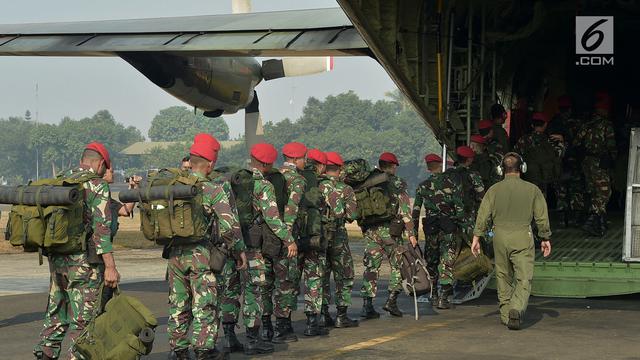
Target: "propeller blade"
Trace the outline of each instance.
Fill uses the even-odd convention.
[[[231,1],[232,9],[232,14],[241,14],[248,13],[252,12],[251,1],[252,0],[233,0]]]
[[[262,62],[262,75],[265,80],[270,80],[285,77],[302,76],[326,72],[333,70],[334,64],[333,57],[288,57],[290,58],[276,59],[269,59]]]
[[[257,92],[254,91],[254,96],[252,102],[245,109],[245,141],[248,150],[254,145],[258,143],[264,142],[264,131],[262,119],[259,110],[259,103],[258,99]]]

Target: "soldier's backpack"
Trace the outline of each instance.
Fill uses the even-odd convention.
[[[358,211],[358,224],[361,226],[368,226],[381,224],[397,219],[398,207],[396,194],[398,190],[393,184],[390,177],[384,172],[378,169],[374,169],[365,180],[353,188],[356,196]]]
[[[417,301],[417,297],[431,293],[433,289],[433,279],[427,268],[427,263],[419,247],[414,247],[410,244],[405,244],[398,249],[402,256],[400,269],[402,281],[402,286],[406,294],[414,297],[415,313],[416,321],[418,318]]]
[[[84,183],[101,177],[91,171],[81,171],[66,177],[61,176],[56,178],[35,181],[26,186],[19,187],[15,193],[16,198],[10,212],[5,234],[6,239],[14,246],[22,246],[25,252],[45,251],[49,254],[70,254],[85,251],[86,247],[86,241],[90,235],[91,229],[89,222],[85,217]],[[65,193],[65,189],[70,194],[75,192],[76,196],[70,196],[65,199],[55,199],[54,193]]]
[[[460,166],[458,167],[449,169],[444,173],[452,179],[453,183],[460,185],[460,188],[462,192],[461,196],[463,201],[465,213],[469,213],[473,212],[477,208],[475,190],[471,179],[469,170],[464,167]]]
[[[198,177],[180,169],[162,169],[156,172],[149,173],[147,185],[137,190],[141,193],[150,194],[162,189],[164,196],[157,200],[146,200],[142,197],[139,205],[141,217],[141,227],[144,237],[161,245],[182,245],[202,242],[209,234],[210,221],[206,215],[202,203],[202,189],[198,184],[202,182]],[[172,189],[176,189],[181,185],[194,186],[195,196],[175,199]]]
[[[490,273],[493,269],[493,265],[490,258],[482,252],[476,257],[471,250],[466,244],[463,244],[459,253],[455,261],[453,275],[456,280],[464,282],[471,282]]]
[[[303,196],[299,204],[298,215],[295,226],[295,234],[299,240],[299,244],[303,250],[316,250],[325,251],[327,244],[323,232],[323,223],[322,215],[325,210],[325,205],[324,198],[319,188],[319,180],[313,165],[309,165],[300,173],[306,179],[306,184]]]
[[[356,186],[360,184],[365,181],[370,174],[371,170],[369,163],[364,159],[354,159],[345,161],[342,172],[343,174],[344,182],[352,187]]]
[[[548,137],[544,136],[538,136],[533,140],[536,142],[524,150],[523,157],[527,164],[527,171],[523,176],[524,179],[536,183],[548,184],[553,182],[559,180],[562,175],[562,161],[553,145]]]
[[[103,312],[101,301],[96,304],[96,313],[100,312],[89,323],[75,341],[73,351],[80,359],[129,360],[137,360],[143,355],[147,355],[151,352],[155,335],[154,331],[157,325],[157,321],[152,312],[137,299],[123,294],[116,290],[113,297],[107,302]]]

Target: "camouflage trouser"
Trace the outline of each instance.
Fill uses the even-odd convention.
[[[245,327],[252,328],[261,326],[261,318],[264,306],[261,290],[265,282],[265,261],[260,252],[255,250],[248,249],[246,253],[249,264],[246,271],[240,271],[236,270],[236,263],[234,259],[229,259],[223,269],[222,273],[219,277],[221,285],[221,291],[222,297],[220,303],[221,318],[223,323],[238,323],[240,308],[240,298],[244,293],[242,306],[243,322]]]
[[[442,234],[439,243],[439,251],[440,257],[438,265],[438,281],[440,285],[451,285],[454,281],[454,277],[453,273],[455,261],[456,261],[459,247],[460,239],[459,235],[455,233],[451,234]]]
[[[295,284],[299,284],[302,276],[304,276],[304,287],[305,313],[312,313],[317,314],[321,312],[322,298],[322,284],[324,273],[326,266],[326,255],[317,251],[307,250],[299,253],[298,258],[298,277],[294,283]],[[297,300],[297,294],[299,291],[294,295]]]
[[[566,210],[579,211],[585,210],[585,206],[584,191],[585,193],[584,175],[580,169],[571,169],[569,173],[569,178],[567,181],[556,184],[556,193],[558,205],[558,209]]]
[[[347,230],[343,227],[338,229],[332,244],[330,244],[327,250],[326,261],[327,266],[324,273],[323,282],[323,290],[322,305],[329,305],[331,301],[330,282],[330,278],[332,271],[334,276],[335,286],[335,302],[336,306],[351,306],[351,296],[354,280],[354,269],[353,258],[349,246]]]
[[[291,258],[287,258],[288,248],[284,247],[278,259],[266,259],[266,282],[262,289],[262,294],[264,302],[264,315],[268,315],[275,314],[276,317],[283,318],[289,317],[292,310],[296,308],[297,296],[298,292],[295,287],[299,284],[298,265],[298,257]]]
[[[91,320],[95,312],[96,300],[98,299],[100,286],[103,282],[104,266],[89,264],[85,254],[75,255],[49,255],[50,280],[49,297],[44,320],[44,326],[40,336],[40,340],[34,349],[34,354],[41,353],[51,358],[56,358],[60,357],[62,343],[66,331],[69,330],[69,338],[73,342]],[[69,357],[74,358],[70,347]]]
[[[169,296],[169,312],[168,325],[169,345],[172,350],[186,349],[191,345],[196,349],[214,349],[217,340],[219,321],[216,278],[210,268],[209,263],[210,252],[206,246],[195,244],[196,245],[176,246],[172,247],[168,264]],[[188,333],[190,326],[193,332],[190,341]]]
[[[440,244],[442,236],[441,233],[436,233],[438,234],[425,235],[426,239],[425,240],[424,256],[427,263],[427,267],[429,271],[432,276],[437,277],[438,273],[438,267],[440,260]]]
[[[377,282],[379,275],[379,269],[382,263],[383,255],[387,256],[389,260],[391,269],[389,283],[389,292],[395,291],[399,291],[401,287],[401,279],[400,268],[401,254],[398,253],[397,247],[405,242],[401,239],[394,239],[390,236],[388,226],[381,226],[368,229],[364,234],[365,248],[363,261],[364,265],[363,283],[361,289],[361,297],[375,297],[377,292]]]
[[[605,214],[607,205],[612,193],[609,174],[607,169],[601,169],[599,165],[599,158],[588,156],[583,160],[583,169],[585,176],[587,191],[590,195],[591,199],[591,203],[590,210],[598,214]]]

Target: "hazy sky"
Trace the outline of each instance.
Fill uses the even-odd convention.
[[[168,106],[184,104],[157,87],[121,59],[117,58],[0,57],[0,118],[24,114],[28,108],[35,115],[38,110],[40,122],[57,122],[66,115],[76,119],[92,115],[100,109],[107,109],[122,123],[135,126],[142,130],[145,136],[152,119],[159,110]],[[362,98],[379,99],[384,97],[384,92],[396,88],[382,68],[373,59],[362,57],[341,57],[335,59],[334,71],[323,74],[263,82],[257,88],[259,94],[262,116],[265,121],[278,121],[286,117],[297,119],[308,97],[324,98],[328,95],[354,90]],[[23,0],[1,8],[0,23],[48,22],[178,16],[231,13],[231,0],[226,0],[117,0],[103,1],[69,0],[56,1],[46,0]],[[253,12],[338,6],[334,0],[253,0]],[[225,116],[233,136],[243,131],[243,111],[237,114]],[[36,82],[39,89],[36,102]]]

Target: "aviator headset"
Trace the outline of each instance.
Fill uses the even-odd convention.
[[[503,156],[502,160],[500,164],[496,169],[497,173],[499,176],[503,176],[505,172],[504,169],[505,168],[504,161],[507,157],[511,156],[516,158],[518,162],[518,166],[520,171],[522,174],[526,173],[527,169],[527,165],[522,156],[517,153],[513,152],[509,152]]]

